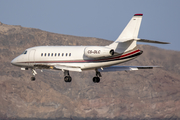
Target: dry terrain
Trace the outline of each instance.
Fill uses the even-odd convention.
[[[1,65],[0,74],[0,118],[41,118],[45,119],[50,118],[98,118],[115,119],[119,118],[124,119],[151,119],[155,118],[160,119],[171,119],[180,118],[180,52],[161,49],[147,45],[138,45],[139,49],[144,51],[141,56],[129,62],[122,64],[125,65],[158,65],[163,67],[161,68],[156,68],[152,70],[145,70],[126,72],[125,71],[117,72],[102,73],[101,83],[95,84],[91,81],[96,72],[92,71],[86,71],[81,73],[71,72],[70,73],[73,79],[71,83],[65,83],[63,79],[63,75],[62,71],[43,70],[43,72],[37,70],[38,74],[34,82],[30,81],[31,71],[21,71],[20,68],[10,65],[11,60],[23,52],[26,48],[43,45],[107,45],[111,43],[111,41],[96,38],[82,37],[58,34],[48,32],[37,29],[18,26],[8,25],[0,23],[0,67]]]

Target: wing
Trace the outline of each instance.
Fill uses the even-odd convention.
[[[71,71],[82,72],[81,68],[79,67],[73,66],[59,65],[43,64],[37,64],[33,66],[37,67],[35,68],[42,69],[49,69],[62,70],[62,71],[65,70]]]
[[[120,71],[129,71],[143,69],[153,69],[155,67],[160,67],[158,66],[113,66],[109,67],[103,68],[100,69],[99,67],[98,71],[101,72],[107,72]]]

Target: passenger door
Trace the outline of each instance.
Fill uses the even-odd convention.
[[[33,49],[31,50],[30,50],[28,58],[29,64],[30,66],[34,65],[35,57],[35,51],[37,50]]]

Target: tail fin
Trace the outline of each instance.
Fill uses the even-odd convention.
[[[128,51],[134,49],[136,46],[137,41],[142,42],[152,43],[161,44],[170,44],[167,42],[163,42],[151,40],[143,39],[138,38],[138,35],[142,19],[143,14],[135,14],[129,22],[125,28],[116,40],[116,41],[111,44],[108,46],[106,46],[112,49],[114,49],[115,52],[120,53]]]
[[[139,31],[142,18],[143,14],[135,14],[129,22],[125,28],[115,42],[114,42],[107,47],[109,47],[115,50],[115,52],[119,52],[118,53],[130,50],[130,49],[134,49],[136,46],[136,42],[137,41],[133,40],[138,38],[138,35]]]
[[[138,38],[138,35],[139,31],[142,18],[143,14],[135,14],[129,22],[123,31],[120,35],[115,42],[118,42],[116,41],[121,42],[126,42],[126,41]]]

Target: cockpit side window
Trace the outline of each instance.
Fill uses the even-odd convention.
[[[23,53],[23,54],[27,54],[27,50],[26,49]]]

